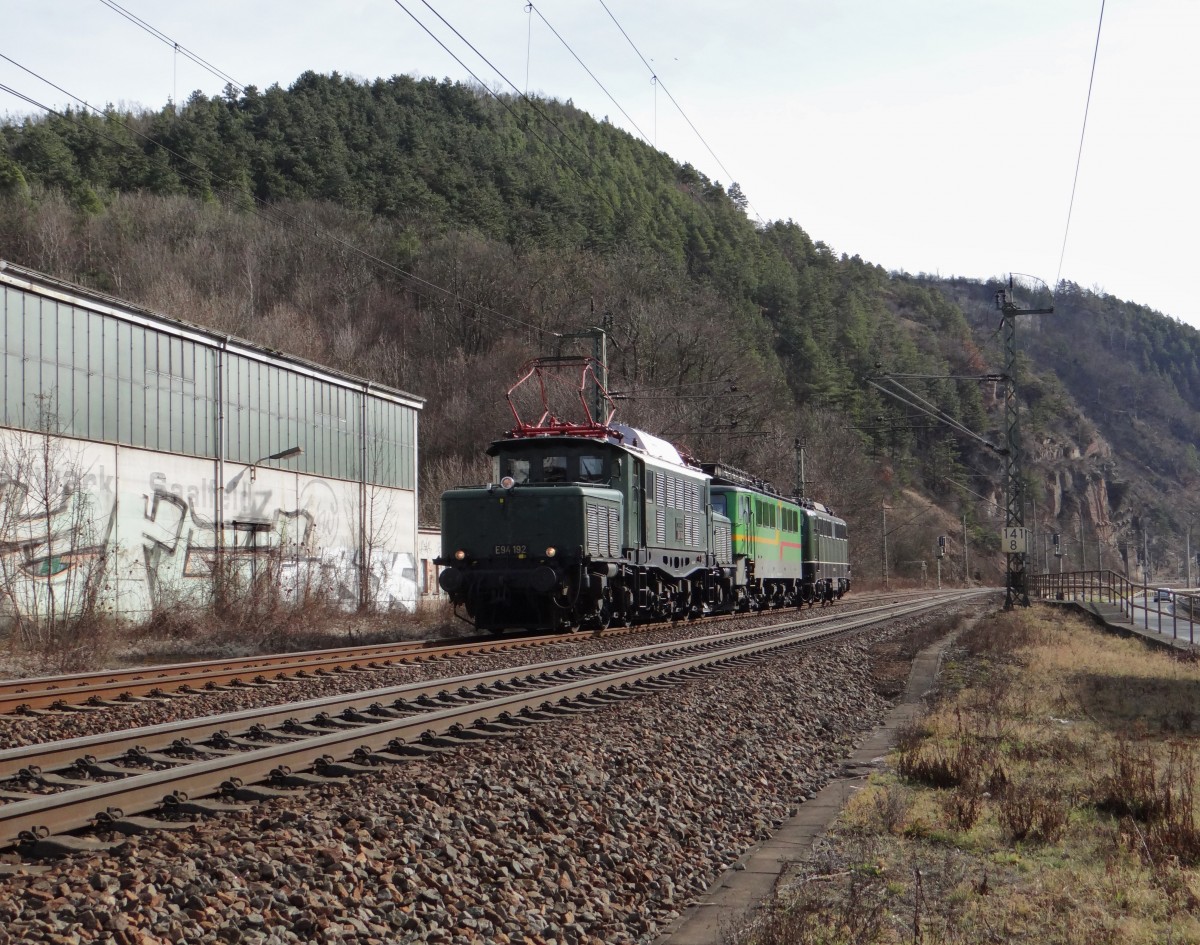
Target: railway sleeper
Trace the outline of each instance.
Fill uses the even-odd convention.
[[[121,757],[133,764],[133,769],[125,766],[108,762],[99,762],[88,753],[82,758],[77,758],[71,766],[71,770],[83,771],[90,777],[128,777],[141,774],[145,769],[140,757],[126,755]],[[146,762],[145,765],[154,766],[153,762]],[[180,762],[171,762],[172,767]]]
[[[510,717],[503,719],[492,720],[482,719],[478,720],[471,726],[475,730],[482,731],[492,736],[501,735],[511,735],[517,733],[526,727],[528,723]]]
[[[171,821],[142,816],[126,816],[119,812],[102,811],[93,818],[96,829],[110,830],[128,835],[135,835],[163,831],[184,831],[195,825],[186,820]]]
[[[184,763],[182,759],[158,752],[150,751],[140,747],[135,747],[127,750],[124,756],[125,760],[139,767],[168,766],[173,767]]]
[[[374,714],[365,714],[354,709],[348,708],[340,713],[338,718],[344,721],[358,725],[377,724],[379,720],[379,716]]]
[[[430,731],[422,734],[418,744],[423,747],[427,746],[447,750],[459,748],[472,744],[479,736],[465,737],[461,731],[454,731],[443,733],[437,733]]]
[[[77,788],[85,786],[90,782],[85,778],[71,778],[51,772],[33,772],[29,769],[22,769],[19,775],[20,780],[31,780],[43,787],[54,787]],[[133,773],[127,769],[121,769],[123,777]]]
[[[20,851],[23,857],[31,859],[57,859],[84,853],[97,853],[110,851],[121,845],[125,841],[102,841],[98,839],[70,835],[40,836],[27,832],[23,832],[19,844]]]
[[[403,762],[417,758],[423,758],[447,752],[452,747],[442,747],[426,744],[411,744],[394,741],[389,744],[384,752],[376,753],[385,756],[395,756],[396,761]]]
[[[411,758],[387,751],[373,751],[364,747],[355,750],[354,757],[356,762],[373,767],[378,767],[384,765],[406,764]]]
[[[358,762],[348,761],[338,761],[329,756],[323,756],[315,760],[314,769],[319,776],[334,778],[346,778],[370,772],[374,770],[372,766]]]
[[[272,786],[292,788],[304,788],[324,785],[338,782],[338,779],[304,772],[292,772],[288,766],[282,765],[270,771],[269,781]]]
[[[254,750],[262,748],[262,742],[228,735],[227,733],[218,733],[201,743],[202,747],[197,749],[189,745],[178,750],[189,752],[197,757],[208,755],[227,755],[240,754],[247,750]]]
[[[329,734],[328,728],[323,728],[310,725],[305,725],[294,719],[288,719],[279,728],[280,732],[295,739],[297,737],[301,738],[322,736]]]
[[[161,804],[162,809],[165,813],[201,815],[219,815],[249,810],[251,806],[243,804],[230,804],[206,798],[190,799],[184,792],[174,792],[163,797]]]
[[[376,724],[371,720],[365,720],[362,722],[356,722],[340,717],[331,716],[325,712],[321,712],[313,718],[311,725],[324,729],[333,730],[348,730],[360,727],[364,724]]]
[[[220,791],[221,796],[244,802],[261,802],[281,798],[291,797],[294,792],[260,785],[245,785],[240,778],[234,777],[222,783]]]
[[[376,721],[381,718],[386,719],[396,719],[401,718],[403,714],[395,709],[378,703],[373,703],[367,710],[367,715]]]

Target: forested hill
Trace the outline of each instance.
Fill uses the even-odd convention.
[[[816,242],[794,221],[750,221],[743,195],[566,103],[502,98],[462,84],[401,76],[370,82],[306,73],[290,87],[190,99],[177,111],[55,115],[0,125],[0,257],[425,396],[430,400],[422,421],[423,509],[432,516],[441,485],[479,477],[471,458],[508,423],[502,396],[524,358],[559,350],[556,333],[574,332],[608,320],[613,388],[624,391],[622,418],[689,445],[696,455],[738,463],[790,486],[795,436],[808,439],[810,490],[853,516],[905,484],[942,500],[957,493],[948,478],[987,493],[998,465],[980,449],[885,398],[866,382],[871,374],[974,375],[996,372],[995,315],[984,311],[994,287],[893,274]],[[1113,300],[1072,292],[1079,310],[1102,307],[1115,330],[1088,337],[1114,359],[1147,345],[1152,379],[1139,396],[1179,415],[1172,431],[1187,437],[1200,385],[1196,332]],[[1077,401],[1090,412],[1102,379],[1065,339],[1067,320],[1047,321],[1032,343],[1033,362],[1059,372],[1030,384],[1032,395],[1064,404],[1048,422],[1062,423]],[[973,382],[920,380],[921,393],[971,429],[987,431],[996,424],[996,392]],[[1188,476],[1186,449],[1178,445],[1178,464],[1163,475],[1178,483]]]

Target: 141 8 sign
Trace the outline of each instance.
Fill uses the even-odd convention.
[[[1010,554],[1027,554],[1029,529],[1022,527],[1007,527],[1002,530],[1002,552]]]

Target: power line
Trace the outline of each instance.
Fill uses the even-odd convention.
[[[561,163],[600,199],[608,203],[615,213],[618,209],[570,162],[566,160],[556,147],[543,137],[527,122],[498,93],[493,90],[437,36],[409,10],[401,0],[393,1],[464,69],[472,76],[482,89],[494,98],[510,113],[520,126],[529,132],[559,159]],[[572,139],[527,96],[518,89],[515,85],[454,27],[425,0],[421,0],[425,6],[465,44],[503,79],[514,91],[575,148],[580,151],[599,174],[599,170],[590,154]]]
[[[649,138],[579,56],[533,3],[528,3],[528,9],[537,14],[541,20],[560,42],[564,46],[610,100],[638,132],[644,141],[650,143]]]
[[[1105,0],[1101,0],[1101,6],[1092,62],[1080,140],[1065,229],[1058,271],[1053,292],[1057,293],[1061,277],[1070,224],[1080,168],[1088,115],[1094,83],[1094,79],[1105,6]]]
[[[653,81],[661,88],[704,146],[732,183],[733,175],[724,165],[676,100],[625,30],[603,0],[599,0],[601,5],[651,74]],[[766,223],[751,202],[747,199],[747,204],[761,223]]]
[[[368,261],[408,280],[411,288],[416,294],[432,300],[422,289],[431,290],[439,294],[437,298],[447,298],[477,313],[487,315],[526,330],[557,337],[558,333],[497,311],[479,303],[463,298],[453,291],[409,272],[329,232],[313,226],[252,194],[246,194],[253,202],[251,209],[256,215],[281,227],[301,230],[334,243],[360,256]],[[235,195],[243,194],[231,182],[130,126],[120,119],[99,109],[0,52],[1,58],[77,102],[85,108],[99,115],[109,114],[122,128],[198,171],[203,177],[193,177],[177,169],[181,177],[201,187],[208,185],[206,178],[216,182]],[[80,123],[79,119],[64,113],[6,86],[0,86],[3,90],[32,105],[58,117]],[[121,147],[130,147],[131,143],[121,141],[92,126],[92,132]]]
[[[113,0],[100,0],[100,2],[165,44],[172,47],[176,51],[233,87],[240,93],[244,93],[245,87],[226,73],[191,51],[134,14],[122,7]]]

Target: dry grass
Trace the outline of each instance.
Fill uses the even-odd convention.
[[[52,641],[52,645],[31,647],[12,634],[0,650],[0,679],[151,663],[233,657],[415,639],[455,637],[473,632],[466,624],[455,620],[448,603],[420,602],[415,613],[400,611],[350,611],[316,595],[298,605],[281,601],[277,595],[240,595],[222,607],[163,607],[142,624],[124,624],[101,617],[81,623],[69,639]]]
[[[1195,794],[1200,748],[1200,665],[1110,634],[1058,611],[1039,608],[995,615],[965,632],[944,666],[942,696],[925,716],[900,734],[889,773],[874,777],[846,808],[825,849],[773,906],[766,919],[738,940],[744,945],[834,945],[838,943],[989,943],[1022,940],[1044,943],[1200,943],[1200,823]]]

